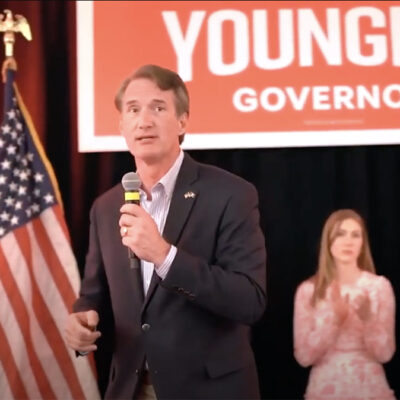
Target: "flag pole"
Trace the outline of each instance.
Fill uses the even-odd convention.
[[[3,39],[5,47],[5,54],[6,58],[2,65],[2,80],[4,84],[6,80],[6,70],[9,69],[17,70],[17,64],[15,60],[14,55],[15,33],[20,32],[28,41],[32,41],[32,36],[29,24],[27,20],[24,16],[17,14],[15,16],[15,21],[13,17],[12,11],[5,9],[4,14],[0,13],[0,32],[4,32]]]

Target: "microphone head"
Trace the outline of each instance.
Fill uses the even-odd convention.
[[[134,172],[127,172],[122,178],[121,182],[123,187],[125,191],[138,191],[140,187],[141,183],[141,182],[140,178],[138,174]]]

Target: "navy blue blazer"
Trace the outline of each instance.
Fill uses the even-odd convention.
[[[259,225],[258,194],[253,185],[239,177],[216,167],[199,163],[185,154],[175,187],[163,234],[164,238],[178,249],[166,279],[162,281],[154,272],[147,296],[144,300],[140,272],[130,269],[126,248],[121,243],[118,223],[123,197],[123,187],[119,184],[95,200],[91,211],[90,240],[80,297],[74,305],[74,311],[95,309],[102,319],[102,311],[111,307],[114,326],[114,344],[109,381],[105,397],[115,399],[133,399],[138,380],[146,359],[157,399],[254,399],[260,397],[256,366],[250,342],[250,326],[262,316],[266,303],[266,263],[265,240]]]

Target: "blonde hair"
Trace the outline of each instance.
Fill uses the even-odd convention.
[[[359,269],[375,273],[375,268],[371,253],[366,227],[363,219],[358,213],[351,209],[342,209],[334,212],[329,216],[324,225],[321,238],[319,255],[319,259],[317,271],[313,277],[314,285],[314,292],[310,302],[314,307],[316,302],[324,298],[327,288],[335,276],[335,264],[330,249],[333,242],[338,234],[341,222],[347,219],[353,219],[360,225],[362,233],[362,246],[357,261]]]

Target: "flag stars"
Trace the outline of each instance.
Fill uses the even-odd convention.
[[[4,237],[9,231],[17,228],[37,216],[45,209],[54,205],[57,201],[49,176],[35,147],[35,143],[31,143],[29,138],[30,134],[29,129],[18,106],[18,100],[14,98],[14,102],[9,109],[5,110],[4,120],[0,125],[0,237]],[[10,103],[10,98],[6,101]]]
[[[53,202],[54,200],[54,196],[49,193],[45,195],[44,198],[45,202],[49,204]]]
[[[43,182],[44,175],[42,174],[37,172],[34,176],[35,181],[38,182]]]
[[[27,181],[28,179],[28,174],[26,170],[24,170],[20,172],[19,177],[21,181]]]
[[[10,119],[14,119],[15,117],[15,110],[11,109],[11,110],[7,112],[8,118]]]
[[[10,217],[10,214],[4,211],[0,214],[0,219],[3,221],[9,221]]]
[[[13,145],[9,145],[6,150],[8,151],[6,152],[10,155],[12,155],[16,154],[17,147]]]
[[[5,170],[10,169],[11,165],[11,162],[10,161],[6,159],[6,161],[5,159],[2,163],[1,161],[2,170],[3,169]]]
[[[2,124],[1,129],[4,134],[9,134],[11,130],[11,126],[7,124],[3,125]]]
[[[9,207],[13,205],[15,200],[11,197],[9,196],[4,200],[7,206]]]

